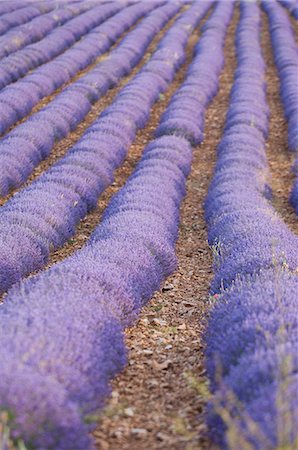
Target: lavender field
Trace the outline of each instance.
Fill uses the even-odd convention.
[[[173,450],[298,450],[298,0],[101,0],[1,0],[0,11],[0,450]]]

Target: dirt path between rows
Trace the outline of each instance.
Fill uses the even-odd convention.
[[[206,114],[205,142],[195,149],[192,171],[188,181],[188,192],[181,211],[180,237],[177,244],[178,270],[166,283],[162,291],[156,294],[148,306],[144,309],[136,326],[127,331],[126,335],[129,352],[129,366],[113,383],[113,396],[94,435],[99,448],[115,450],[168,449],[210,449],[210,442],[206,441],[204,418],[206,381],[203,363],[202,334],[204,330],[204,323],[210,307],[208,296],[209,285],[212,275],[212,256],[208,246],[203,211],[203,203],[212,174],[215,157],[215,148],[221,136],[235,67],[234,36],[238,15],[237,11],[227,37],[225,49],[226,63],[220,82],[220,90]]]

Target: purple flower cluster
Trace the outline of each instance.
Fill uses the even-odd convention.
[[[232,15],[234,2],[221,2],[215,10],[211,17],[202,28],[203,33],[195,48],[195,57],[189,68],[187,75],[187,80],[179,90],[173,96],[167,109],[163,116],[162,122],[156,131],[156,136],[165,135],[171,135],[182,136],[189,140],[191,144],[198,145],[203,139],[204,115],[206,106],[218,90],[218,81],[219,75],[224,63],[223,48],[227,27]]]
[[[297,0],[279,0],[280,3],[286,8],[287,8],[291,15],[297,20],[298,20],[298,4]]]
[[[3,36],[0,37],[0,59],[16,51],[25,46],[43,38],[45,36],[56,27],[64,23],[90,8],[91,4],[87,2],[77,3],[70,3],[62,6],[49,13],[39,16],[27,23],[18,27],[12,29]]]
[[[295,177],[292,188],[290,196],[290,202],[293,207],[294,208],[297,215],[298,215],[298,173],[296,167],[297,169],[298,163],[298,159],[296,159],[296,162],[293,168],[295,172]]]
[[[61,139],[74,129],[90,110],[93,103],[97,100],[111,87],[117,84],[120,79],[129,73],[141,58],[155,35],[173,15],[179,11],[180,5],[170,2],[153,12],[147,17],[131,32],[122,40],[119,46],[112,51],[106,59],[100,62],[90,71],[66,88],[45,107],[33,115],[24,123],[15,128],[0,141],[0,193],[5,196],[11,188],[22,185],[40,161],[47,157],[56,141]],[[142,7],[147,10],[155,6],[155,2],[142,2]],[[128,17],[131,13],[132,21],[138,14],[133,8],[126,17],[127,22],[131,22]],[[29,101],[29,97],[15,98],[19,106],[24,102]],[[38,96],[38,85],[30,91],[31,95]],[[51,81],[50,77],[41,77],[40,82]],[[164,63],[168,67],[173,71],[173,67]],[[41,126],[44,131],[40,133]],[[187,37],[188,32],[184,32]]]
[[[278,70],[280,81],[280,91],[285,113],[288,123],[288,142],[290,150],[298,152],[298,84],[297,80],[298,74],[298,56],[297,47],[292,27],[288,16],[281,6],[276,2],[266,1],[262,1],[262,6],[268,15],[269,21],[269,26],[275,62]]]
[[[205,204],[205,211],[208,228],[208,238],[216,254],[211,292],[218,300],[211,316],[206,337],[207,345],[207,366],[213,392],[218,405],[229,410],[234,420],[230,433],[240,433],[255,449],[274,448],[280,438],[277,434],[283,413],[294,421],[297,410],[286,398],[290,389],[297,387],[297,365],[294,342],[297,337],[297,295],[298,239],[278,216],[268,201],[270,189],[266,183],[267,165],[264,142],[268,132],[268,107],[266,101],[264,75],[264,63],[259,42],[260,12],[257,4],[241,2],[241,18],[237,29],[236,46],[238,63],[233,84],[223,137],[218,147],[218,157],[213,178]],[[210,418],[211,434],[224,448],[228,447],[225,432],[226,428],[212,408]],[[279,407],[276,403],[283,387],[288,382],[290,386]],[[283,365],[290,357],[293,365],[284,376],[280,373]],[[257,432],[252,434],[247,415],[254,421]],[[241,404],[242,416],[238,416],[237,402]],[[231,403],[231,392],[237,400]],[[290,431],[296,433],[297,426]],[[293,436],[288,436],[290,443]]]
[[[112,104],[102,112],[99,117],[69,152],[27,188],[17,194],[1,208],[0,238],[1,242],[0,284],[2,292],[26,274],[41,267],[45,264],[51,249],[59,247],[74,234],[77,223],[95,206],[101,193],[113,180],[113,172],[121,164],[135,136],[137,129],[145,125],[149,115],[151,107],[173,78],[177,68],[183,61],[186,43],[192,29],[207,11],[211,3],[206,2],[196,4],[179,18],[173,26],[165,35],[152,57],[139,73],[122,89]],[[115,55],[119,54],[124,62],[133,64],[142,54],[149,41],[168,19],[180,8],[171,2],[151,13],[131,34],[126,37],[121,45],[123,52],[115,50]],[[164,75],[160,72],[165,66],[172,71]],[[27,146],[32,153],[34,147],[27,142]],[[19,138],[18,149],[22,142]],[[149,37],[144,33],[148,29]],[[8,164],[7,169],[13,170]],[[23,172],[27,170],[24,164]]]
[[[121,4],[114,2],[107,5],[100,5],[90,9],[76,17],[70,20],[65,24],[57,28],[52,31],[42,39],[37,42],[27,46],[4,58],[0,62],[0,89],[17,80],[36,67],[49,61],[66,50],[93,28],[99,25],[112,15],[118,12],[121,8]],[[60,60],[66,67],[66,72],[70,70],[69,63],[63,59],[63,54]],[[99,43],[103,40],[103,36],[98,36]],[[72,56],[76,59],[78,56],[76,53]],[[5,127],[0,130],[2,134]],[[83,52],[87,49],[83,47]],[[2,121],[6,119],[1,117]]]
[[[264,78],[264,64],[259,46],[258,28],[253,34],[250,27],[244,25],[251,15],[244,21],[248,10],[244,4],[242,11],[243,17],[237,35],[237,44],[238,66],[235,73],[235,79],[231,94],[224,135],[218,147],[218,157],[214,175],[205,204],[205,214],[209,229],[209,243],[218,249],[219,257],[216,262],[217,268],[211,291],[216,292],[222,287],[227,287],[238,273],[251,273],[265,267],[272,267],[274,254],[281,265],[285,260],[291,269],[295,270],[297,265],[297,241],[282,220],[277,215],[267,200],[270,195],[270,189],[266,183],[267,171],[267,164],[265,152],[265,140],[268,130],[268,107],[266,102]],[[256,5],[251,5],[251,10],[255,10],[251,21],[258,26],[258,10]],[[250,46],[243,41],[249,37]],[[258,233],[254,232],[257,225]]]
[[[146,2],[144,3],[138,3],[124,9],[101,25],[94,29],[86,36],[61,55],[43,65],[17,82],[4,88],[0,93],[0,108],[2,111],[2,118],[0,128],[0,132],[4,132],[17,121],[25,117],[42,98],[51,94],[57,89],[67,82],[79,72],[84,69],[98,57],[108,50],[121,34],[128,29],[141,17],[157,6],[155,2]],[[90,23],[94,22],[94,15],[90,10],[85,22]],[[107,15],[111,13],[111,6],[106,11]],[[113,12],[117,7],[113,3]],[[101,18],[103,18],[103,12],[101,7]],[[69,35],[74,39],[74,34]]]
[[[276,3],[267,1],[263,1],[263,7],[268,15],[269,20],[269,24],[275,60],[279,74],[280,82],[280,91],[283,103],[285,113],[288,123],[288,139],[289,149],[298,153],[298,83],[297,79],[298,75],[298,56],[296,43],[290,21],[284,10]],[[295,175],[295,179],[290,197],[290,201],[298,216],[298,158],[293,168]]]
[[[0,17],[0,35],[4,34],[8,30],[16,26],[21,25],[32,20],[32,19],[52,10],[55,8],[55,4],[51,2],[43,3],[39,2],[35,2],[35,3],[24,7],[12,12],[5,14]]]
[[[126,357],[122,333],[122,326],[118,317],[127,301],[127,294],[122,292],[119,285],[106,283],[99,267],[97,279],[90,269],[84,273],[67,271],[67,280],[62,267],[56,266],[54,270],[47,272],[42,279],[36,278],[30,284],[24,284],[18,294],[25,296],[20,309],[17,305],[12,291],[1,309],[1,326],[0,335],[1,339],[0,398],[1,410],[5,410],[15,417],[10,426],[12,440],[20,438],[32,449],[62,450],[88,450],[91,446],[87,433],[91,429],[83,420],[103,405],[103,399],[109,392],[108,381],[125,365]],[[13,341],[9,329],[9,324],[16,331]],[[27,339],[21,339],[24,332]]]
[[[24,7],[28,5],[28,3],[24,1],[5,0],[0,3],[0,15],[3,15]]]
[[[212,382],[211,387],[215,395],[214,404],[226,409],[234,415],[234,432],[250,443],[250,448],[258,450],[282,448],[294,448],[297,441],[298,417],[298,355],[297,351],[298,317],[297,297],[298,287],[298,276],[290,272],[267,269],[258,275],[240,279],[229,289],[223,292],[216,304],[209,322],[209,328],[207,336],[207,369]],[[210,416],[211,434],[221,443],[222,448],[230,447],[224,439],[225,427],[218,417]],[[247,415],[256,423],[256,432],[252,434]],[[231,391],[238,401],[231,400]],[[283,442],[282,431],[285,436]]]
[[[108,381],[125,363],[122,329],[132,324],[141,308],[176,266],[175,247],[178,232],[180,204],[185,194],[185,183],[191,167],[192,149],[188,140],[183,137],[165,135],[154,140],[147,146],[137,167],[124,186],[112,199],[104,214],[101,224],[97,227],[85,247],[60,263],[14,287],[10,290],[0,311],[0,358],[3,363],[0,367],[0,407],[10,412],[13,419],[11,425],[14,439],[21,438],[33,447],[60,450],[85,450],[89,447],[84,417],[100,408],[108,390]],[[131,114],[136,114],[143,101],[141,86],[148,85],[148,96],[157,97],[161,87],[153,88],[153,81],[163,80],[157,68],[163,68],[164,59],[174,70],[184,58],[183,50],[187,37],[207,7],[205,3],[198,2],[178,20],[165,36],[152,58],[126,89],[124,98],[119,95],[115,103],[115,112],[120,113],[120,105],[131,98]],[[114,127],[106,137],[118,134]]]

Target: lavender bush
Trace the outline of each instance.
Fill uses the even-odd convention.
[[[27,2],[21,1],[11,1],[5,0],[0,3],[0,16],[17,10],[26,6],[27,6]]]
[[[291,151],[298,152],[298,93],[297,84],[298,62],[297,48],[293,31],[290,21],[285,11],[276,3],[265,1],[262,4],[268,16],[269,22],[269,26],[275,61],[278,70],[280,81],[280,91],[284,108],[285,115],[288,122],[288,144]],[[298,183],[297,172],[294,168],[297,166],[298,158],[295,167],[293,168],[296,176],[290,197],[290,202],[298,215]],[[287,7],[291,2],[285,2]]]
[[[88,2],[84,3],[71,3],[62,6],[46,14],[36,17],[26,24],[17,27],[8,31],[5,35],[0,37],[0,59],[12,53],[29,44],[41,39],[56,27],[66,22],[75,16],[79,15],[82,12],[90,8],[90,4]]]
[[[298,4],[297,0],[279,0],[280,3],[286,8],[287,8],[291,15],[297,20],[298,20]]]
[[[25,75],[30,70],[49,61],[53,58],[61,54],[95,27],[96,27],[121,9],[123,4],[116,2],[106,5],[98,5],[75,17],[64,24],[53,30],[40,40],[23,48],[4,58],[0,62],[0,87],[1,89],[7,85]]]
[[[42,65],[34,71],[15,83],[4,88],[0,93],[0,107],[3,108],[1,127],[2,134],[18,120],[24,118],[42,98],[51,94],[57,89],[70,80],[80,71],[84,69],[96,59],[110,48],[115,41],[139,19],[155,7],[157,3],[149,2],[135,4],[126,8],[94,29],[86,36],[61,55]],[[66,33],[66,39],[71,39],[70,44],[75,39],[73,34],[70,35]],[[72,117],[74,108],[73,104],[69,113]],[[103,12],[101,6],[101,19]],[[90,19],[94,20],[94,14]],[[113,12],[116,7],[113,5]],[[111,13],[109,8],[107,13]]]
[[[288,123],[288,142],[290,150],[298,152],[298,91],[297,86],[298,58],[297,47],[292,27],[289,19],[286,13],[283,9],[277,2],[263,1],[262,5],[268,16],[269,22],[269,27],[271,38],[275,62],[278,70],[280,81],[280,91],[285,113]]]
[[[189,68],[186,81],[181,88],[173,96],[167,109],[163,116],[162,122],[156,131],[156,136],[165,135],[171,135],[182,136],[188,139],[192,144],[197,145],[203,140],[204,115],[206,107],[210,100],[217,93],[219,75],[224,64],[223,47],[228,24],[231,18],[233,10],[233,2],[224,2],[217,7],[211,17],[202,28],[202,36],[195,48],[195,57]]]
[[[168,85],[170,80],[166,81],[159,75],[157,62],[163,65],[165,60],[171,69],[171,80],[184,58],[185,46],[192,29],[199,21],[209,7],[208,2],[195,5],[180,17],[164,37],[152,57],[139,73],[122,89],[114,101],[99,117],[69,152],[28,187],[14,196],[1,209],[1,220],[0,235],[1,243],[0,284],[2,292],[26,274],[45,265],[51,250],[59,247],[74,234],[76,225],[95,206],[101,193],[113,180],[113,172],[122,163],[139,127],[143,127],[148,119],[151,107]],[[15,143],[18,147],[22,144],[22,154],[16,160],[14,149],[9,147],[9,142],[3,149],[5,154],[11,156],[10,161],[17,161],[2,166],[6,171],[6,181],[10,176],[21,181],[28,174],[34,164],[54,142],[51,138],[45,143],[46,128],[44,123],[44,135],[41,140],[33,143],[27,142],[28,151],[19,136]],[[126,63],[130,54],[133,60],[140,45],[139,55],[144,51],[144,42],[154,35],[156,28],[161,27],[168,15],[173,15],[177,6],[171,3],[153,12],[135,31],[132,36],[128,35],[123,43],[123,49],[126,53]],[[150,36],[146,38],[143,29],[150,29]],[[185,29],[188,24],[187,31],[180,37],[181,30]],[[20,161],[22,170],[17,170]],[[39,144],[39,152],[35,149]],[[146,84],[147,90],[142,89]],[[30,136],[34,135],[30,129]]]
[[[228,411],[232,418],[231,422],[225,425],[213,416],[211,421],[212,433],[221,443],[221,447],[237,448],[242,440],[248,448],[257,449],[296,448],[298,419],[297,400],[297,370],[298,366],[297,351],[297,298],[298,275],[284,270],[269,269],[261,271],[259,275],[251,275],[239,278],[230,288],[222,292],[217,301],[210,320],[207,338],[208,345],[206,354],[208,372],[211,378],[211,387],[215,394],[213,401],[214,408],[219,412],[223,410]],[[226,442],[222,440],[228,424],[229,434]]]
[[[298,240],[279,217],[270,204],[271,191],[267,183],[268,172],[264,141],[268,132],[268,107],[266,101],[264,74],[265,69],[259,41],[260,13],[257,3],[241,2],[241,18],[237,29],[236,44],[238,64],[231,93],[224,134],[217,150],[218,155],[214,174],[205,203],[205,210],[209,241],[215,253],[215,274],[211,289],[212,298],[217,299],[208,327],[206,338],[207,346],[207,367],[214,399],[210,409],[209,423],[212,435],[222,448],[235,448],[272,449],[278,446],[295,446],[297,438],[297,408],[293,395],[297,386],[295,346],[297,337],[297,294]]]
[[[290,202],[291,204],[294,208],[297,215],[298,215],[298,177],[297,174],[293,184],[290,196]],[[298,158],[297,161],[298,163]]]
[[[0,35],[4,34],[7,31],[12,28],[30,21],[34,18],[39,16],[54,9],[56,5],[52,2],[43,3],[39,2],[35,3],[24,7],[12,12],[8,12],[7,14],[3,14],[0,18]]]
[[[185,175],[178,167],[173,177],[165,178],[163,174],[169,160],[170,168],[173,164],[169,158],[161,159],[164,149],[172,148],[184,161],[184,165],[190,167],[191,149],[187,141],[178,137],[165,137],[154,141],[146,151],[146,155],[158,151],[158,158],[151,157],[148,161],[157,165],[146,169],[146,160],[110,204],[100,227],[95,231],[89,244],[82,250],[46,272],[30,279],[20,287],[10,291],[0,312],[0,320],[7,324],[0,332],[1,338],[5,337],[0,350],[2,364],[0,370],[0,402],[2,410],[7,410],[15,417],[10,424],[14,440],[21,438],[34,448],[61,449],[89,449],[87,435],[88,427],[82,420],[101,407],[103,399],[108,394],[108,379],[122,368],[125,361],[122,333],[122,329],[132,323],[141,307],[159,287],[163,279],[174,270],[176,263],[174,248],[178,225],[178,209],[185,190],[177,190],[177,183],[184,187]],[[165,196],[158,202],[151,202],[151,193],[157,184],[165,184]],[[41,330],[43,338],[40,346],[32,345],[38,335]],[[13,341],[8,330],[15,331]],[[163,215],[165,208],[169,213],[166,219]],[[122,209],[118,210],[120,196]],[[23,306],[17,305],[21,297]],[[155,210],[148,211],[150,204]],[[163,169],[159,176],[157,168]],[[26,316],[30,310],[30,320]],[[22,385],[22,395],[19,390]]]

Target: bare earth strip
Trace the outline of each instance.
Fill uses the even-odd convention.
[[[188,181],[188,193],[183,205],[179,240],[177,244],[179,267],[177,271],[143,311],[138,324],[126,333],[129,350],[129,367],[113,382],[113,396],[107,407],[95,434],[99,449],[125,450],[156,449],[210,449],[210,442],[206,441],[204,418],[206,381],[203,363],[202,335],[210,304],[208,298],[209,283],[212,276],[212,256],[208,246],[203,211],[203,203],[212,174],[215,157],[215,150],[221,136],[235,67],[234,40],[235,27],[238,17],[238,10],[228,33],[225,49],[226,63],[220,82],[220,91],[207,112],[206,120],[205,141],[195,149],[192,171]]]
[[[267,16],[263,13],[262,47],[267,68],[266,78],[267,84],[267,99],[270,109],[270,122],[269,137],[267,141],[267,155],[269,162],[271,177],[271,185],[273,192],[273,197],[272,204],[291,230],[298,234],[298,221],[294,210],[290,205],[288,200],[294,177],[291,168],[294,161],[294,154],[288,150],[287,126],[279,93],[279,82],[278,73],[274,62],[268,26]]]

